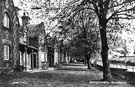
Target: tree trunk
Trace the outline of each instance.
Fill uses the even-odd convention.
[[[84,63],[86,66],[87,64],[86,60],[87,61],[86,57],[85,56]]]
[[[101,36],[102,48],[101,52],[103,67],[103,80],[108,81],[112,80],[111,79],[111,72],[109,67],[108,54],[109,46],[108,48],[107,40],[106,31],[107,23],[104,22],[106,21],[101,20],[103,21],[99,21],[99,25],[101,26],[100,32]]]
[[[86,54],[87,64],[88,69],[90,69],[91,68],[89,63],[89,59],[90,59],[88,56],[88,54]]]
[[[91,69],[91,66],[89,62],[90,60],[90,55],[89,54],[91,53],[88,53],[88,49],[86,47],[85,50],[85,57],[88,69]]]
[[[91,57],[90,53],[88,54],[87,55],[87,61],[88,69],[91,69],[90,59]]]

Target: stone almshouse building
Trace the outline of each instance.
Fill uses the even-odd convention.
[[[16,65],[16,61],[19,56],[18,53],[19,55],[18,51],[19,47],[18,49],[18,42],[19,38],[18,37],[18,33],[19,27],[20,27],[18,18],[17,13],[18,9],[19,10],[16,6],[15,8],[12,0],[0,0],[0,69],[4,69],[14,67]]]
[[[53,67],[60,63],[61,62],[66,62],[67,58],[67,57],[63,55],[65,54],[61,52],[57,46],[53,46],[56,45],[51,43],[53,43],[49,38],[49,42],[48,44],[44,44],[47,43],[47,38],[45,30],[45,26],[43,22],[40,23],[35,25],[29,24],[30,19],[28,15],[24,11],[24,15],[22,17],[22,26],[20,26],[18,15],[18,8],[14,6],[14,4],[12,0],[0,0],[0,74],[2,69],[11,69],[11,70],[17,66],[21,67],[20,66],[25,68],[25,70],[42,69],[42,67],[43,63],[47,62],[49,67]]]
[[[43,47],[45,35],[45,31],[44,24],[42,21],[40,24],[33,24],[35,25],[30,24],[30,18],[27,13],[28,12],[24,12],[23,16],[21,17],[22,19],[22,25],[19,30],[19,56],[18,60],[20,61],[17,61],[18,65],[19,65],[25,68],[25,70],[37,69],[41,68],[41,56],[39,56],[43,54],[44,56],[46,52],[42,50],[45,48]]]

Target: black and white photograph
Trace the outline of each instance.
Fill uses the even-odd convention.
[[[0,87],[135,87],[135,0],[0,0]]]

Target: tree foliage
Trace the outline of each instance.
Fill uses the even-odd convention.
[[[100,32],[101,39],[102,45],[101,53],[103,65],[103,79],[105,80],[109,80],[111,79],[110,68],[109,70],[108,53],[109,48],[108,45],[108,37],[113,39],[112,37],[107,35],[107,31],[111,28],[108,28],[109,22],[113,22],[115,20],[121,19],[125,19],[130,20],[135,18],[134,12],[135,8],[135,0],[71,0],[66,2],[66,0],[63,0],[64,1],[65,1],[63,6],[59,6],[59,10],[57,10],[58,14],[54,17],[50,19],[54,20],[57,19],[59,24],[62,20],[63,22],[67,21],[69,21],[65,23],[69,23],[71,27],[70,28],[72,29],[70,29],[72,33],[67,33],[67,36],[71,34],[72,34],[72,39],[75,35],[76,36],[73,30],[77,28],[76,27],[80,27],[84,26],[83,25],[82,23],[81,26],[80,26],[81,20],[82,19],[80,15],[78,17],[78,14],[80,14],[86,11],[91,13],[86,14],[94,16],[96,21],[98,25],[98,28]],[[84,25],[85,25],[90,26],[84,21],[83,20]],[[74,18],[79,20],[75,21],[73,20]],[[89,17],[84,20],[89,20],[90,23]],[[114,32],[110,34],[116,34],[115,30]],[[112,27],[110,31],[113,29]],[[117,39],[116,37],[114,40]],[[62,36],[65,37],[65,35]],[[48,0],[50,1],[52,0]],[[61,4],[60,2],[59,4]],[[73,26],[77,26],[75,27]],[[65,32],[67,32],[66,30]],[[65,26],[64,27],[65,29]]]
[[[89,9],[90,10],[94,12],[92,13],[95,13],[97,19],[98,19],[101,38],[102,44],[102,53],[101,51],[103,66],[103,74],[104,72],[103,76],[104,80],[110,80],[111,75],[110,74],[108,59],[108,49],[109,49],[107,41],[107,29],[108,23],[112,18],[112,20],[115,19],[133,19],[134,17],[133,11],[134,13],[135,0],[81,0],[81,1],[77,3],[77,2],[72,5],[69,7],[65,8],[65,9],[62,13],[62,16],[61,14],[59,15],[60,19],[64,17],[65,19],[65,15],[67,18],[68,16],[73,17],[78,13],[83,10]],[[64,14],[64,11],[66,11],[66,14]],[[66,9],[67,9],[71,9],[67,11]],[[74,7],[73,9],[72,7],[73,5]]]

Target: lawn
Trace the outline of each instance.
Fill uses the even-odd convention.
[[[0,87],[133,87],[135,86],[131,86],[126,83],[122,82],[119,82],[111,83],[98,81],[103,78],[101,76],[102,73],[100,71],[94,70],[80,70],[79,72],[79,69],[75,70],[67,69],[61,69],[59,70],[54,70],[41,72],[29,73],[24,72],[20,73],[17,76],[13,75],[15,76],[11,76],[5,77],[0,79]]]

